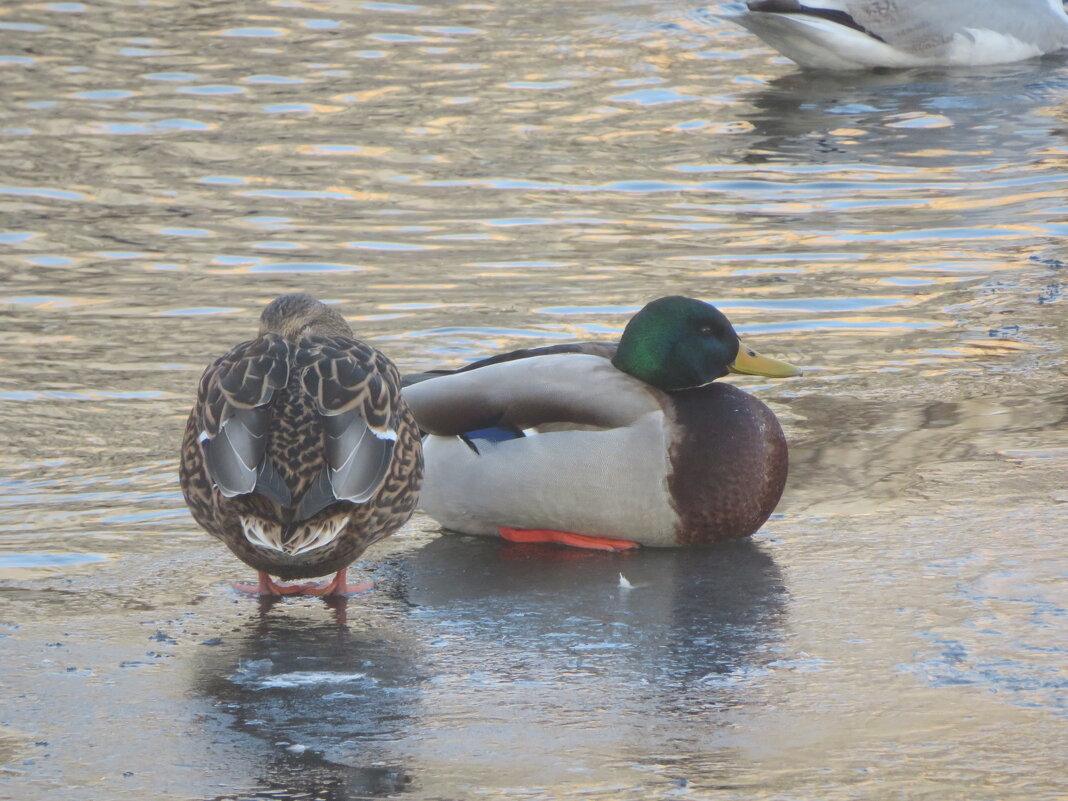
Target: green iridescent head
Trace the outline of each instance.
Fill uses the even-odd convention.
[[[743,345],[727,317],[712,305],[696,299],[679,296],[668,296],[652,301],[640,310],[627,324],[612,362],[616,368],[664,391],[675,391],[704,385],[731,372],[777,377],[799,376],[801,371],[793,365],[758,355],[755,351]]]

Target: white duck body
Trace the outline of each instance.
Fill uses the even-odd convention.
[[[621,470],[614,466],[625,463],[634,446],[648,447],[650,453],[666,455],[662,412],[644,416],[628,430],[548,432],[484,446],[479,442],[480,454],[475,454],[460,438],[430,436],[424,443],[430,475],[441,480],[426,483],[421,498],[422,508],[446,529],[476,535],[495,536],[506,521],[519,528],[571,531],[589,536],[629,540],[652,546],[674,546],[678,518],[670,503],[666,484],[667,458],[646,459],[631,469]]]
[[[426,475],[419,506],[445,528],[467,534],[497,536],[501,525],[580,532],[586,535],[627,539],[651,545],[673,545],[678,517],[671,504],[666,478],[670,470],[664,411],[657,390],[615,369],[607,359],[585,354],[540,356],[498,364],[406,387],[405,397],[422,409],[424,393],[454,393],[458,402],[474,395],[489,397],[494,405],[514,406],[516,399],[504,400],[505,389],[519,385],[531,389],[524,402],[546,399],[566,407],[595,406],[597,422],[615,427],[529,432],[527,436],[498,442],[476,441],[478,453],[460,437],[429,435],[424,442]]]
[[[934,66],[970,66],[1015,62],[1068,48],[1068,16],[1060,0],[749,0],[749,11],[734,19],[784,55],[807,69],[848,70]]]

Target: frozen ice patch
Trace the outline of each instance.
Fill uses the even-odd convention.
[[[296,671],[273,674],[269,672],[274,666],[272,659],[249,661],[241,665],[231,678],[234,683],[256,690],[277,689],[294,689],[319,686],[327,686],[356,683],[375,684],[375,680],[360,672],[348,673],[325,671]]]

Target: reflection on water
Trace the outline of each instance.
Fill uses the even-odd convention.
[[[400,638],[395,630],[356,626],[352,630],[326,620],[314,621],[266,612],[258,623],[242,633],[237,647],[222,645],[205,650],[196,668],[198,691],[216,700],[214,706],[232,716],[234,728],[264,741],[269,759],[249,771],[266,789],[263,797],[278,797],[281,792],[306,792],[337,799],[383,795],[403,789],[412,779],[391,754],[391,745],[414,732],[419,716],[418,643]]]
[[[447,537],[438,539],[397,561],[382,593],[394,597],[387,627],[356,621],[351,627],[294,617],[276,606],[240,633],[236,644],[205,649],[196,667],[199,689],[234,718],[234,727],[274,745],[270,762],[252,771],[269,789],[298,764],[309,771],[302,779],[287,779],[305,792],[320,792],[333,781],[335,792],[378,794],[414,787],[430,792],[466,782],[494,780],[513,787],[568,781],[580,770],[593,789],[623,770],[654,786],[666,779],[651,761],[687,742],[699,747],[735,708],[758,699],[760,680],[784,659],[780,643],[787,594],[772,558],[750,541],[697,553],[652,551],[624,557]],[[609,772],[596,755],[616,754]],[[350,615],[361,601],[348,602]]]
[[[791,484],[790,509],[813,514],[817,509],[858,512],[891,507],[904,508],[921,503],[948,504],[968,495],[968,489],[958,486],[967,474],[976,472],[993,474],[1005,472],[1013,453],[1003,450],[1009,441],[1021,447],[1049,442],[1049,432],[1068,430],[1068,396],[1059,392],[1050,396],[981,397],[955,401],[901,401],[888,408],[885,402],[837,396],[808,395],[791,403],[790,411],[806,419],[797,426],[806,433],[790,452],[795,478]],[[837,421],[833,428],[825,424],[830,420]]]
[[[442,636],[432,642],[439,659],[451,660],[477,642],[512,653],[524,665],[529,683],[551,686],[558,674],[583,675],[631,687],[630,700],[641,704],[644,688],[661,702],[673,703],[691,685],[719,685],[736,672],[743,675],[779,637],[784,598],[781,578],[771,558],[749,542],[698,552],[650,551],[623,557],[538,547],[505,547],[458,537],[438,539],[414,555],[406,582],[406,599],[415,606],[414,618],[448,625]],[[505,684],[520,679],[513,674]]]
[[[973,70],[822,76],[805,74],[720,16],[731,4],[293,2],[185,4],[119,1],[107,4],[11,2],[0,9],[1,132],[7,145],[0,187],[0,428],[0,600],[7,671],[28,699],[35,676],[46,675],[55,709],[2,714],[4,761],[16,766],[40,749],[76,780],[49,786],[44,758],[11,773],[19,798],[75,797],[117,797],[272,797],[524,795],[549,798],[564,785],[590,798],[730,790],[751,798],[984,795],[1023,799],[1060,793],[1055,727],[1064,715],[1063,581],[1066,459],[1064,286],[1068,227],[1068,63],[1063,57]],[[782,384],[731,378],[772,405],[792,442],[792,474],[781,506],[751,548],[624,559],[513,551],[464,540],[433,541],[433,524],[420,516],[365,564],[378,573],[379,593],[349,602],[345,624],[321,606],[284,602],[248,623],[252,609],[220,588],[242,571],[190,522],[176,483],[176,446],[200,370],[222,347],[250,336],[263,303],[293,289],[332,301],[406,371],[459,363],[507,348],[618,336],[629,314],[653,297],[680,292],[719,303],[754,347],[805,366],[804,378]],[[168,626],[172,616],[204,632],[146,658],[141,625]],[[148,709],[171,703],[172,720],[105,722],[132,685]],[[183,754],[155,775],[141,764],[156,741]],[[148,667],[118,670],[94,632]],[[61,670],[51,642],[85,645]],[[117,744],[107,759],[83,745],[104,738]],[[206,768],[215,737],[232,749]],[[63,714],[89,688],[85,714]]]

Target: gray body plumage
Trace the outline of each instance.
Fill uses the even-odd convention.
[[[513,352],[451,373],[419,375],[405,382],[404,396],[426,436],[424,443],[427,473],[420,500],[421,509],[448,529],[473,535],[496,536],[500,526],[569,531],[589,536],[619,538],[655,547],[707,544],[751,535],[769,517],[785,486],[788,459],[785,439],[775,416],[760,400],[732,386],[718,382],[676,393],[666,393],[617,369],[609,358],[617,348],[605,342]],[[488,426],[504,426],[525,431],[526,435],[494,443],[464,441],[462,433]]]
[[[937,65],[974,65],[1011,62],[1050,53],[1068,47],[1068,16],[1059,0],[749,0],[748,12],[734,19],[801,66],[822,69],[851,69]]]

